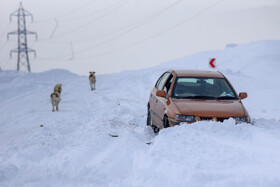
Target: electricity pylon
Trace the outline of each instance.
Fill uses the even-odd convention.
[[[30,52],[34,53],[35,58],[36,56],[36,51],[32,49],[28,48],[27,41],[27,34],[34,34],[36,37],[37,40],[37,33],[35,32],[28,31],[26,28],[26,22],[25,18],[29,16],[30,16],[32,21],[33,21],[33,17],[32,14],[31,14],[23,8],[22,3],[20,3],[19,9],[10,15],[10,21],[12,21],[12,17],[17,17],[18,28],[17,31],[10,32],[7,34],[7,38],[9,41],[9,35],[18,35],[18,46],[17,48],[10,51],[10,57],[12,57],[12,53],[16,53],[18,54],[17,65],[17,70],[20,71],[20,67],[23,66],[27,67],[28,72],[30,72],[30,66],[28,53]]]

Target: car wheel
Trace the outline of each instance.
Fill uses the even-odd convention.
[[[146,121],[147,126],[152,126],[151,116],[149,107],[147,113],[147,123]]]
[[[160,129],[154,125],[151,126],[155,134],[157,135]]]
[[[169,123],[168,118],[169,117],[165,116],[163,121],[164,125],[163,123],[164,128],[168,128],[169,127]]]

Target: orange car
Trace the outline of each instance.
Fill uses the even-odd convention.
[[[247,92],[242,92],[238,95],[228,80],[222,73],[215,71],[187,70],[169,70],[162,74],[151,91],[148,104],[147,125],[151,126],[156,134],[160,129],[178,125],[182,122],[191,123],[204,120],[212,120],[222,122],[226,119],[234,118],[237,124],[243,122],[250,123],[250,118],[247,111],[241,101],[243,99],[247,97]]]

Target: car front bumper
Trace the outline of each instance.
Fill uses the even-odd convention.
[[[196,122],[199,121],[210,121],[223,122],[225,120],[229,120],[227,119],[233,118],[235,120],[236,124],[245,123],[251,123],[250,117],[249,116],[243,117],[203,117],[195,116],[196,121],[194,121]],[[168,118],[169,122],[169,125],[172,127],[179,125],[182,123],[190,123],[188,124],[195,123],[193,122],[188,122],[182,121],[178,121],[172,118]]]

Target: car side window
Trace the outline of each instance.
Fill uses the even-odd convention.
[[[171,74],[168,78],[165,84],[163,90],[164,88],[164,90],[167,94],[168,95],[170,89],[173,79],[173,75]]]
[[[170,73],[166,72],[168,73],[163,74],[163,75],[160,81],[159,82],[157,89],[160,90],[164,90],[164,87],[170,75]]]
[[[155,86],[158,90],[159,84],[164,74],[162,74],[162,75],[157,81]]]

